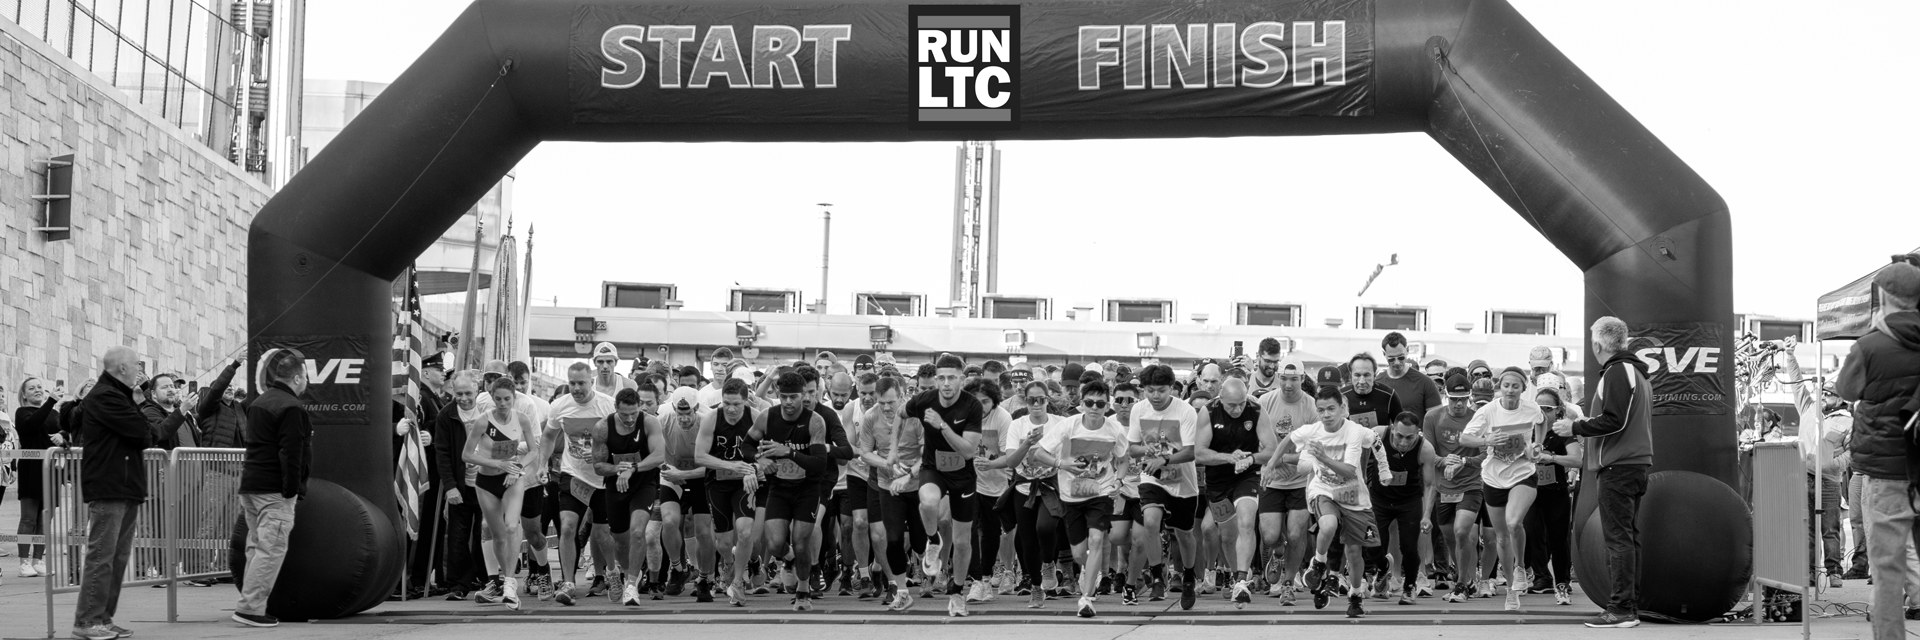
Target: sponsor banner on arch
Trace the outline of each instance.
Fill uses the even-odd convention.
[[[1706,322],[1702,323],[1650,323],[1630,326],[1631,348],[1648,366],[1648,375],[1654,391],[1653,410],[1654,415],[1725,415],[1732,412],[1732,406],[1721,376],[1722,368],[1730,365],[1722,348],[1725,324]]]
[[[574,122],[627,123],[923,123],[939,120],[992,121],[994,128],[1017,129],[1019,122],[1296,115],[1361,116],[1373,113],[1374,6],[1370,0],[1231,0],[1211,2],[1057,2],[1017,5],[824,4],[812,5],[579,5],[573,13],[568,74],[570,110]],[[980,14],[982,7],[1004,7],[1005,22]]]
[[[369,425],[368,403],[371,396],[369,377],[378,378],[383,385],[390,381],[390,360],[384,359],[369,370],[369,343],[366,335],[308,335],[304,336],[274,336],[257,340],[252,347],[254,354],[264,355],[271,349],[297,349],[305,358],[308,386],[300,398],[313,423],[333,425]],[[256,362],[256,372],[264,364]]]

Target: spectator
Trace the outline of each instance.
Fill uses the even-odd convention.
[[[1636,519],[1640,501],[1647,489],[1647,473],[1653,459],[1651,391],[1646,375],[1647,364],[1627,349],[1627,325],[1611,315],[1596,320],[1591,330],[1591,347],[1595,357],[1603,363],[1603,373],[1594,400],[1596,410],[1593,418],[1576,421],[1563,415],[1554,423],[1553,431],[1561,437],[1581,436],[1588,469],[1598,483],[1598,507],[1606,548],[1610,584],[1604,612],[1586,622],[1592,628],[1625,628],[1638,626],[1640,552]],[[1581,581],[1598,589],[1603,582],[1590,576]]]
[[[1799,437],[1809,476],[1820,493],[1820,524],[1823,565],[1828,576],[1829,588],[1841,587],[1843,550],[1840,534],[1842,473],[1848,463],[1844,446],[1845,437],[1853,422],[1852,415],[1832,387],[1819,388],[1815,381],[1805,380],[1793,350],[1783,350],[1783,379],[1801,381],[1791,384],[1799,413]]]
[[[242,404],[246,396],[245,385],[232,385],[233,377],[243,363],[242,359],[235,358],[211,384],[200,391],[193,419],[200,428],[200,446],[219,448],[239,448],[244,446],[245,421],[246,411]]]
[[[1915,388],[1920,385],[1920,314],[1914,310],[1920,299],[1920,267],[1897,262],[1882,269],[1873,280],[1882,297],[1881,310],[1873,320],[1873,330],[1853,344],[1837,380],[1837,393],[1843,401],[1855,403],[1851,440],[1851,470],[1866,477],[1863,505],[1866,512],[1868,556],[1875,587],[1870,618],[1876,640],[1904,638],[1903,596],[1909,585],[1904,565],[1916,514],[1911,502],[1912,480],[1920,470],[1920,459],[1911,455],[1911,436],[1904,430],[1914,410]]]
[[[180,379],[178,374],[162,373],[153,377],[146,388],[148,392],[146,400],[140,404],[140,410],[152,430],[154,446],[170,450],[183,446],[191,447],[198,446],[197,430],[191,414],[181,401],[179,387]]]
[[[298,396],[306,390],[308,382],[303,354],[296,349],[273,349],[262,356],[260,366],[267,383],[262,393],[248,409],[245,455],[239,492],[248,531],[245,576],[232,620],[254,627],[277,627],[278,620],[265,611],[286,555],[298,501],[305,493],[310,464],[312,429],[307,412]]]
[[[14,446],[24,450],[44,450],[56,445],[60,429],[57,411],[63,390],[56,387],[49,390],[45,380],[31,377],[22,382],[18,395],[20,405],[13,416]],[[44,535],[44,524],[41,519],[45,497],[42,482],[42,461],[22,459],[17,464],[17,490],[20,514],[16,534],[23,535]],[[44,557],[45,545],[22,543],[17,546],[21,564],[18,573],[22,577],[38,577],[46,572]]]
[[[92,379],[83,382],[74,396],[60,404],[59,417],[61,436],[55,438],[55,445],[77,447],[82,446],[80,434],[80,406],[96,383]]]
[[[478,532],[480,524],[479,503],[473,488],[473,469],[461,459],[467,443],[467,424],[480,419],[490,407],[479,402],[477,374],[471,370],[453,373],[445,387],[453,401],[440,415],[433,430],[441,435],[432,444],[435,466],[441,484],[436,488],[445,496],[447,515],[445,565],[443,581],[450,586],[448,600],[465,600],[471,592],[481,588],[484,573],[481,563],[482,554]]]
[[[134,389],[142,384],[144,364],[132,348],[120,346],[111,348],[102,356],[102,375],[84,398],[78,413],[81,436],[86,443],[82,456],[81,483],[88,510],[88,534],[72,636],[80,640],[110,640],[130,636],[132,632],[113,623],[121,591],[121,581],[128,571],[138,508],[147,498],[143,452],[155,439],[134,398]]]

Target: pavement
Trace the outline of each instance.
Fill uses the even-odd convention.
[[[885,612],[877,601],[834,596],[818,599],[812,612],[791,612],[785,595],[752,596],[748,607],[732,608],[723,601],[701,605],[684,596],[646,602],[640,607],[618,607],[603,597],[585,598],[574,608],[527,598],[521,611],[439,599],[385,603],[366,613],[336,620],[284,624],[274,629],[245,628],[229,620],[237,593],[231,585],[176,588],[178,622],[167,622],[167,589],[126,588],[116,622],[137,632],[136,638],[160,640],[209,638],[471,640],[499,638],[630,638],[671,628],[677,640],[733,640],[751,635],[798,633],[780,640],[901,640],[978,640],[988,633],[996,640],[1183,640],[1202,625],[1209,640],[1249,640],[1305,631],[1317,640],[1429,638],[1515,639],[1642,638],[1784,639],[1801,637],[1801,625],[1736,623],[1701,625],[1644,624],[1633,630],[1594,630],[1579,623],[1599,610],[1577,592],[1572,606],[1555,606],[1550,595],[1525,596],[1523,612],[1503,612],[1498,597],[1454,605],[1432,598],[1407,607],[1380,600],[1367,600],[1368,617],[1352,621],[1344,616],[1344,600],[1317,611],[1305,600],[1292,608],[1260,595],[1245,609],[1237,609],[1219,594],[1202,597],[1193,611],[1179,611],[1176,597],[1126,608],[1110,595],[1101,599],[1099,618],[1076,618],[1072,599],[1050,600],[1042,610],[1027,610],[1024,599],[1007,596],[971,607],[972,617],[946,618],[944,598],[923,599],[908,613]],[[6,576],[0,586],[0,639],[47,637],[47,602],[43,580],[17,577],[17,557],[0,558]],[[1872,636],[1863,615],[1815,619],[1812,638],[1866,638]],[[53,596],[54,637],[68,637],[76,595],[68,593]],[[1864,608],[1871,591],[1864,581],[1828,592],[1828,600]],[[18,505],[0,502],[0,522],[11,528]]]

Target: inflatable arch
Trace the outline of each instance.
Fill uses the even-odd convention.
[[[912,5],[891,1],[724,0],[713,2],[478,0],[425,53],[256,215],[249,233],[249,326],[255,355],[274,345],[304,345],[311,357],[382,360],[393,331],[390,282],[540,141],[801,141],[1028,140],[1425,132],[1456,157],[1584,272],[1587,320],[1610,314],[1661,340],[1672,364],[1655,377],[1662,396],[1655,421],[1656,470],[1689,477],[1653,483],[1648,508],[1698,517],[1643,522],[1646,576],[1645,610],[1699,620],[1725,612],[1747,580],[1750,558],[1746,509],[1733,492],[1736,440],[1727,394],[1733,375],[1711,355],[1732,353],[1731,239],[1728,207],[1715,191],[1502,0],[1038,0],[1016,5]],[[337,375],[316,381],[315,478],[334,484],[301,506],[294,552],[271,611],[290,620],[347,615],[371,608],[397,581],[401,548],[391,483],[389,391],[384,384]],[[1581,581],[1597,589],[1607,574],[1588,495],[1582,495],[1576,526]]]

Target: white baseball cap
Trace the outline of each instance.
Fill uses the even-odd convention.
[[[611,342],[600,342],[594,348],[592,352],[592,359],[597,360],[604,357],[612,358],[618,361],[619,357],[617,348]]]

